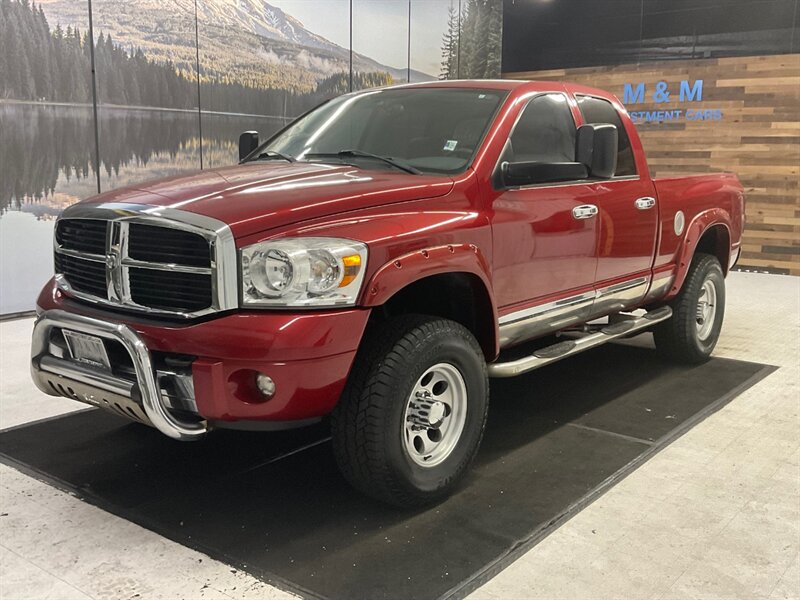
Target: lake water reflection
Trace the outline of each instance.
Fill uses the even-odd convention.
[[[68,206],[97,192],[96,177],[93,166],[94,140],[92,109],[86,106],[43,105],[0,102],[0,314],[31,310],[41,286],[52,276],[52,232],[54,220]],[[99,130],[101,157],[101,187],[102,191],[199,168],[200,142],[197,113],[157,110],[99,107]],[[265,137],[283,126],[283,119],[204,113],[202,118],[204,167],[217,167],[236,163],[238,133],[255,128]]]

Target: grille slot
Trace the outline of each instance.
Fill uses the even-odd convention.
[[[156,309],[194,311],[209,307],[212,302],[212,284],[210,275],[204,274],[187,273],[140,268],[129,268],[129,275],[132,300],[138,304]]]
[[[211,246],[205,238],[195,233],[138,223],[131,223],[129,231],[129,256],[134,259],[144,261],[160,263],[172,263],[186,266],[201,267],[207,268],[211,266]]]
[[[56,272],[64,275],[74,290],[85,293],[105,299],[107,294],[106,271],[105,264],[103,263],[61,254],[57,252],[54,259]]]
[[[101,255],[105,254],[107,221],[88,219],[65,219],[59,221],[55,232],[57,244],[64,248],[81,252]]]

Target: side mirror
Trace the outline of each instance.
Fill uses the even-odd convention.
[[[590,177],[609,179],[613,177],[616,169],[618,146],[618,134],[616,126],[612,124],[586,124],[578,127],[576,139],[576,160],[581,163],[587,168]]]
[[[239,137],[239,160],[240,162],[252,153],[259,145],[259,135],[257,131],[245,131]]]
[[[577,162],[504,162],[501,166],[502,181],[505,186],[510,187],[544,183],[586,179],[588,175],[587,168],[584,164]]]

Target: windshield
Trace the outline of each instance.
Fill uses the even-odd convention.
[[[402,168],[411,172],[417,171],[449,174],[463,171],[469,164],[497,110],[507,93],[499,90],[455,88],[392,88],[342,96],[329,101],[298,120],[267,143],[253,158],[271,154],[303,161],[328,161],[356,163],[360,166],[385,169]]]

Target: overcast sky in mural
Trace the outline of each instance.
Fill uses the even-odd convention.
[[[400,68],[407,67],[408,0],[354,0],[354,50],[384,64]],[[412,39],[412,67],[434,76],[440,73],[442,36],[447,27],[448,9],[451,3],[457,7],[457,0],[413,0],[411,33]],[[321,35],[345,48],[349,48],[348,0],[270,0],[270,3],[300,20],[308,30]]]

